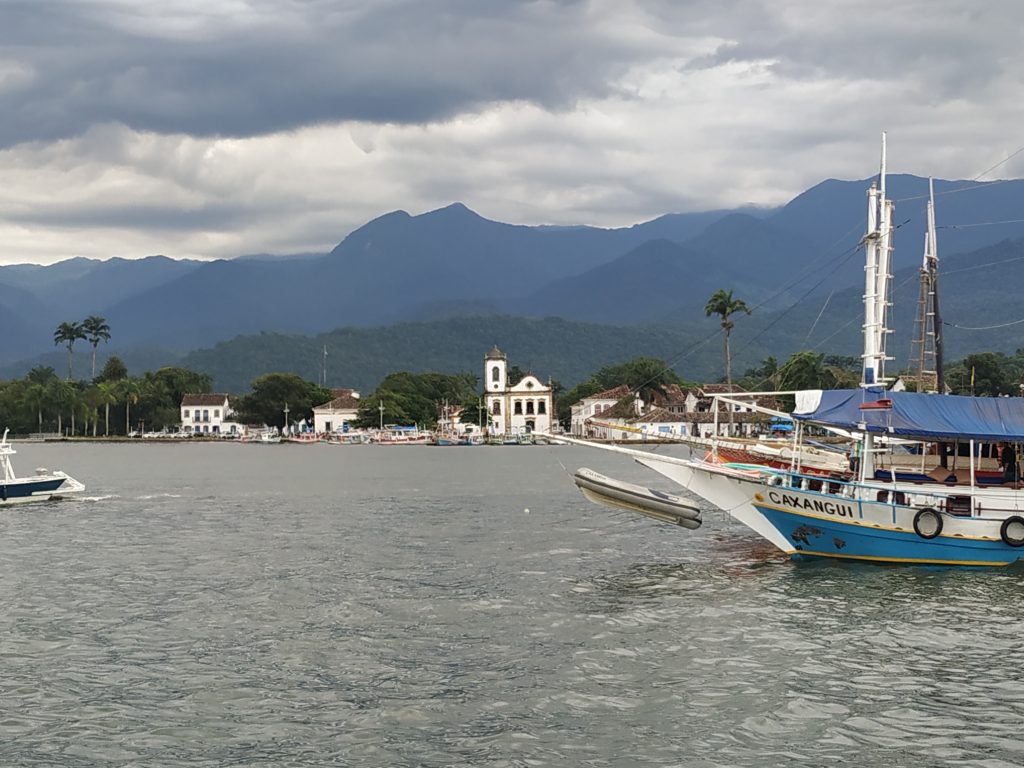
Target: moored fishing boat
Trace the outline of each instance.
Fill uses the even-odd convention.
[[[33,476],[17,477],[9,458],[17,452],[8,441],[8,430],[5,428],[0,444],[0,469],[3,473],[0,477],[0,506],[37,501],[53,500],[84,491],[85,485],[60,471],[50,471],[38,468]]]
[[[1024,398],[985,398],[887,391],[885,372],[894,204],[886,198],[884,137],[879,183],[868,191],[868,230],[862,242],[866,251],[862,382],[859,389],[797,393],[789,467],[729,462],[714,447],[707,459],[683,459],[613,446],[594,446],[627,454],[731,515],[793,558],[829,558],[884,562],[1002,567],[1024,557],[1024,497],[1015,463],[1007,465],[1002,478],[981,466],[981,457],[995,444],[1024,445]],[[859,447],[853,473],[823,475],[802,465],[805,436],[816,429],[848,433]],[[910,446],[916,467],[901,467],[890,457],[896,446]],[[926,252],[935,253],[933,200],[929,205],[929,229]],[[965,458],[966,468],[949,468],[950,454]]]

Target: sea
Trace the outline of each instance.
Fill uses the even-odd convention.
[[[996,768],[1024,765],[1024,572],[791,562],[719,512],[707,508],[701,529],[691,531],[588,503],[570,478],[579,466],[671,491],[669,482],[618,455],[577,446],[469,447],[193,444],[16,443],[15,469],[27,475],[36,465],[62,469],[88,485],[82,499],[0,509],[0,766],[577,766],[591,768],[649,766],[964,766]]]

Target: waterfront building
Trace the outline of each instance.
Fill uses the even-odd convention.
[[[629,398],[626,413],[619,416],[616,421],[633,418],[642,412],[643,404],[638,395],[633,394],[627,385],[624,384],[584,398],[571,406],[570,435],[578,437],[605,437],[603,427],[596,421],[607,422],[615,418],[612,411],[620,411],[616,408],[623,399]]]
[[[180,407],[181,423],[181,430],[195,434],[239,434],[242,430],[242,426],[232,420],[233,414],[227,393],[205,393],[201,394],[184,394]]]
[[[492,435],[516,435],[535,432],[550,432],[555,421],[553,392],[550,385],[545,385],[534,373],[528,373],[514,385],[509,384],[508,375],[507,356],[495,345],[484,358],[484,397],[488,415],[489,431]]]
[[[314,430],[317,434],[336,432],[347,432],[357,416],[360,403],[360,393],[353,389],[343,388],[331,389],[333,399],[313,408]]]

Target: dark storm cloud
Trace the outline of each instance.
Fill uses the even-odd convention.
[[[413,123],[436,120],[495,101],[527,100],[554,109],[571,106],[579,97],[607,95],[610,81],[640,55],[652,55],[635,44],[595,31],[586,4],[476,0],[290,3],[248,2],[227,15],[211,15],[209,8],[232,8],[220,3],[135,4],[76,0],[11,0],[0,5],[0,104],[6,117],[0,124],[0,145],[73,136],[95,123],[121,122],[135,129],[201,135],[249,136],[344,119],[378,122]]]

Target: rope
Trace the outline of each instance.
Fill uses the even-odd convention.
[[[947,322],[943,322],[944,325],[962,330],[973,331],[978,331],[998,329],[1009,327],[1024,323],[1024,318],[1010,322],[1001,324],[978,327],[969,327]]]

